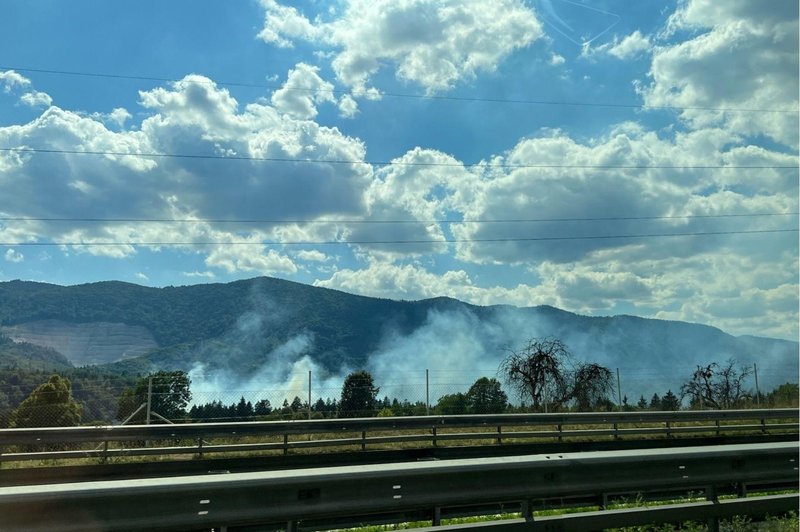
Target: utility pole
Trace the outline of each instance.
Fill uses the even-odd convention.
[[[619,410],[622,411],[622,406],[623,408],[622,401],[621,387],[620,380],[620,373],[619,368],[616,368],[617,383],[618,391],[618,400]]]
[[[755,361],[753,365],[754,369],[755,384],[756,390],[756,398],[757,406],[761,407],[760,406],[760,394],[758,381],[758,377],[757,366]]]
[[[312,372],[313,371],[309,370],[308,375],[308,419],[310,420],[312,416],[311,398],[312,396]]]

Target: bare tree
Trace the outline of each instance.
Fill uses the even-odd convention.
[[[612,372],[607,368],[594,363],[585,363],[579,365],[574,373],[572,381],[572,396],[579,411],[589,411],[594,409],[601,403],[608,402],[608,396],[614,392]]]
[[[508,385],[517,392],[521,399],[530,399],[534,409],[547,408],[547,404],[562,405],[570,396],[566,368],[570,355],[565,345],[560,340],[552,338],[544,339],[530,339],[522,349],[516,350],[508,349],[508,353],[501,363],[499,370]]]
[[[715,362],[705,366],[697,366],[690,380],[683,384],[681,388],[681,398],[690,397],[692,406],[703,408],[708,407],[716,409],[725,409],[734,408],[741,405],[744,400],[751,398],[752,393],[744,388],[745,382],[752,373],[752,368],[741,366],[737,368],[735,359],[731,358],[722,365]]]

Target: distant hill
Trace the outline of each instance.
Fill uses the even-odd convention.
[[[105,368],[116,373],[137,373],[157,369],[224,371],[227,381],[254,377],[282,381],[303,362],[330,376],[365,367],[387,379],[402,380],[405,373],[417,376],[425,369],[491,373],[507,348],[517,347],[533,336],[562,338],[577,358],[621,369],[631,391],[676,387],[696,366],[733,357],[745,365],[758,362],[762,386],[797,379],[798,343],[751,336],[735,337],[705,325],[627,316],[587,317],[550,307],[473,306],[447,297],[411,302],[364,297],[272,278],[258,278],[229,283],[159,288],[151,288],[120,282],[103,282],[69,287],[22,281],[0,283],[0,332],[59,350],[71,364],[108,363]],[[84,352],[96,348],[98,355]]]

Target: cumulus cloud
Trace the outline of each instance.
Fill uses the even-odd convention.
[[[649,38],[644,36],[638,29],[631,34],[618,41],[615,40],[614,44],[608,50],[609,54],[620,59],[628,59],[639,55],[650,50],[651,46]]]
[[[796,148],[798,144],[798,4],[790,0],[781,0],[771,3],[768,10],[759,2],[737,1],[690,0],[684,3],[670,18],[662,38],[664,42],[655,49],[649,74],[651,81],[638,87],[647,105],[685,108],[679,116],[692,127],[698,128],[721,125],[743,134],[767,136],[784,145]],[[673,40],[674,35],[690,32],[691,38]],[[710,110],[706,108],[731,109],[748,109],[752,112]]]
[[[24,261],[24,255],[20,252],[19,252],[12,248],[8,248],[4,255],[5,260],[9,262],[16,263],[20,263]]]
[[[320,69],[300,62],[294,69],[290,70],[285,84],[279,89],[273,93],[271,100],[276,109],[295,118],[304,119],[314,118],[317,114],[316,105],[323,102],[336,102],[333,93],[333,85],[323,80],[318,73]]]
[[[283,6],[272,0],[262,0],[265,16],[264,28],[258,36],[266,42],[285,47],[297,39],[310,41],[332,48],[334,52],[332,66],[339,80],[359,94],[369,91],[371,79],[385,64],[393,65],[397,78],[422,86],[430,93],[449,89],[461,80],[470,79],[479,71],[493,71],[497,64],[517,49],[525,47],[542,36],[541,25],[534,12],[518,0],[497,0],[489,3],[421,0],[398,2],[391,0],[347,0],[340,16],[331,21],[309,20],[296,9]]]
[[[13,70],[9,70],[5,71],[0,71],[0,84],[2,84],[4,92],[9,93],[14,88],[28,87],[32,84],[30,80],[17,72]]]
[[[353,118],[358,112],[358,105],[356,101],[351,95],[345,95],[340,98],[338,105],[340,111],[340,115],[345,118]]]
[[[30,224],[27,237],[80,244],[71,248],[77,252],[121,258],[136,254],[136,246],[110,243],[142,242],[157,251],[159,242],[223,242],[246,241],[252,245],[209,249],[190,245],[182,249],[187,253],[206,253],[209,266],[229,272],[291,273],[297,270],[291,259],[274,249],[267,250],[260,242],[290,238],[336,237],[336,227],[266,226],[256,231],[246,224],[209,224],[204,219],[261,218],[266,211],[275,219],[313,220],[318,217],[350,217],[364,213],[363,191],[370,179],[371,166],[361,163],[366,149],[359,140],[344,136],[338,130],[280,112],[272,105],[252,102],[242,110],[231,95],[203,76],[191,75],[169,86],[140,92],[141,105],[150,113],[135,127],[121,132],[107,128],[107,118],[87,116],[53,106],[29,123],[0,128],[0,144],[7,146],[30,146],[68,150],[113,152],[117,155],[95,156],[9,152],[0,155],[1,212],[28,216],[70,218],[194,218],[197,222],[178,226],[170,223]],[[199,159],[151,158],[140,153],[165,153],[288,159],[295,158],[302,162],[282,164],[259,161],[220,161]],[[302,160],[353,160],[353,165],[306,162]],[[129,119],[130,113],[116,109],[108,118]],[[47,180],[48,195],[37,194],[43,180]]]
[[[47,94],[43,92],[37,91],[30,91],[32,92],[27,92],[20,97],[20,102],[31,107],[46,107],[52,105],[52,98]]]

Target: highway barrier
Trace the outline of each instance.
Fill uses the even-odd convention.
[[[322,468],[250,473],[218,474],[167,478],[7,487],[0,489],[0,512],[3,531],[193,530],[252,525],[273,525],[287,530],[324,528],[324,523],[387,521],[403,520],[412,512],[430,512],[432,522],[437,525],[443,509],[509,503],[516,503],[529,523],[537,523],[531,514],[536,500],[588,496],[603,500],[610,494],[678,491],[704,493],[712,508],[698,515],[725,515],[724,504],[731,504],[738,514],[764,510],[776,512],[797,509],[798,496],[776,496],[766,502],[743,497],[737,504],[719,501],[718,494],[734,486],[742,496],[751,485],[798,485],[798,442],[787,442],[632,451],[612,451]],[[631,513],[603,514],[603,527],[632,523]],[[663,515],[656,519],[657,506],[650,517],[640,519],[682,520],[698,513],[660,510]]]
[[[213,453],[276,451],[286,454],[295,449],[317,449],[348,446],[363,450],[392,444],[442,445],[452,442],[486,442],[499,444],[528,441],[562,441],[566,439],[584,439],[648,437],[666,437],[755,433],[774,434],[798,433],[798,409],[760,409],[748,410],[614,412],[395,417],[224,423],[197,423],[153,425],[0,429],[0,462],[68,458],[107,458],[128,456],[195,454],[200,457]],[[243,439],[247,437],[247,443],[232,443]],[[215,440],[226,440],[215,445]]]

